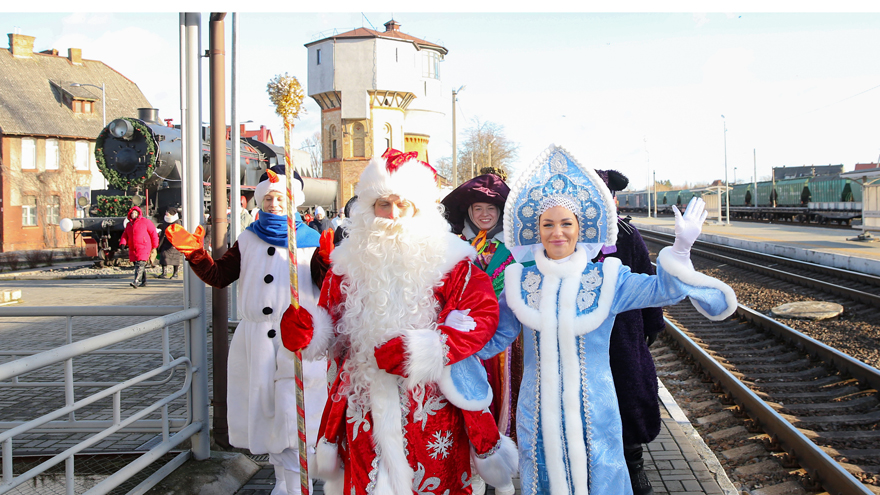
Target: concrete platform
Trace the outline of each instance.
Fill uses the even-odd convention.
[[[711,221],[704,224],[700,240],[815,263],[880,276],[880,242],[862,242],[849,240],[862,232],[857,229],[815,227],[784,223],[765,224],[761,223],[732,221],[729,225],[718,225]],[[641,230],[653,230],[674,235],[674,218],[670,216],[659,217],[633,217],[631,223]]]
[[[661,400],[661,430],[657,438],[646,446],[644,455],[646,472],[656,495],[739,495],[738,491],[728,479],[722,467],[713,454],[696,432],[683,412],[661,382],[659,392]],[[235,495],[269,495],[274,485],[274,468],[266,461],[261,468]],[[319,482],[314,488],[314,495],[325,495]],[[521,495],[519,480],[515,480],[516,494]],[[494,495],[494,489],[488,488],[485,494]]]

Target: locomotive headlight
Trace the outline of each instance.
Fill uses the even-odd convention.
[[[131,123],[124,119],[115,119],[109,124],[108,129],[111,135],[119,139],[130,140],[134,132],[134,128]]]

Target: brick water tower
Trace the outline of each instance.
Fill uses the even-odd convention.
[[[318,103],[322,111],[322,139],[323,177],[337,180],[339,189],[337,197],[340,209],[352,195],[359,176],[371,158],[381,156],[387,148],[418,152],[420,160],[430,163],[428,144],[432,133],[442,125],[448,101],[442,90],[439,67],[447,52],[446,48],[401,32],[399,23],[392,20],[384,24],[385,32],[361,28],[324,38],[305,45],[308,50],[308,95]]]

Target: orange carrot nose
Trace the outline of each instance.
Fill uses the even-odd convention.
[[[276,183],[280,180],[278,176],[275,172],[271,170],[267,170],[268,178],[270,183]]]

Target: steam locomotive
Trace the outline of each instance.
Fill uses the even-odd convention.
[[[118,118],[109,123],[97,137],[95,155],[99,170],[109,183],[107,190],[92,190],[90,201],[79,198],[80,205],[89,213],[86,217],[61,220],[61,230],[78,233],[97,247],[97,256],[108,263],[114,260],[126,219],[125,214],[131,205],[139,206],[146,217],[158,225],[168,206],[180,207],[182,203],[182,145],[180,128],[168,126],[158,120],[158,109],[138,109],[138,118]],[[271,166],[284,163],[284,148],[251,138],[244,138],[239,141],[240,161],[237,166],[232,166],[232,141],[226,140],[228,185],[234,172],[239,174],[242,195],[246,197],[250,208],[255,207],[252,197],[260,176]],[[308,158],[291,153],[294,166],[304,176],[305,207],[322,206],[328,211],[335,210],[337,183],[331,180],[308,177],[302,172],[308,169]],[[204,212],[209,212],[211,175],[210,143],[203,131],[201,143],[203,178],[206,191],[203,200]]]

